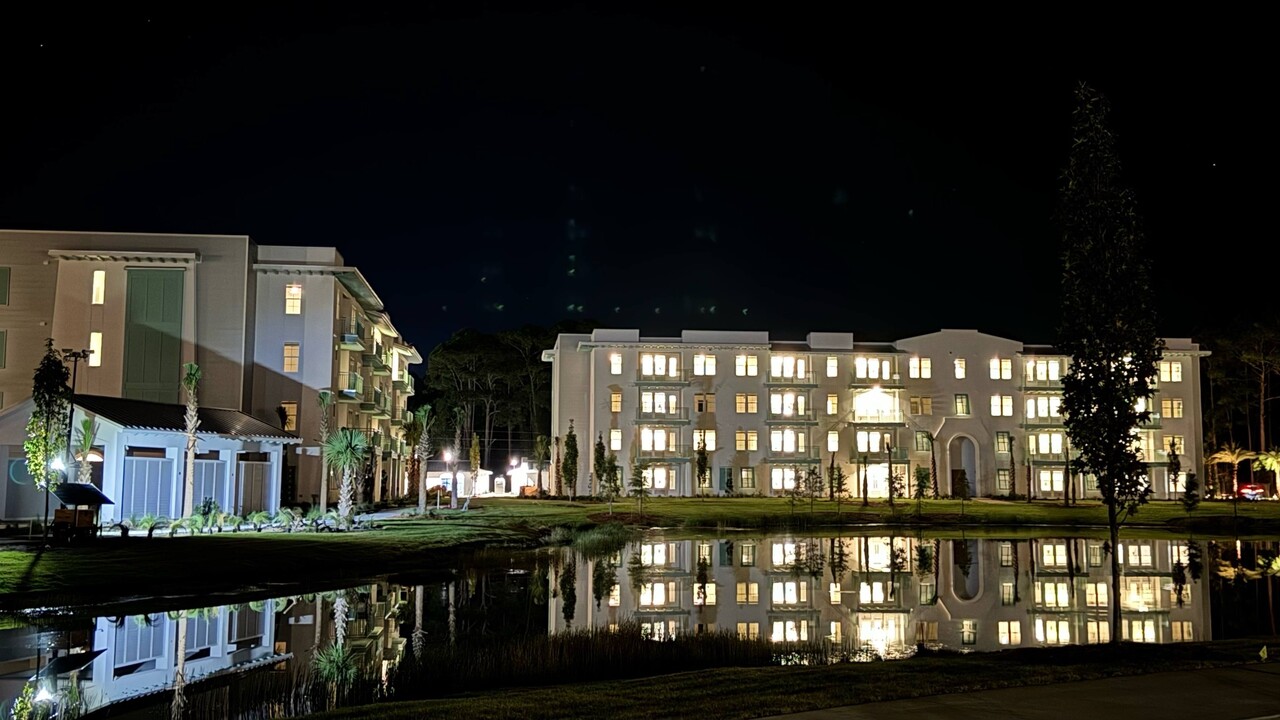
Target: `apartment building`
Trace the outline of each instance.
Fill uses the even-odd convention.
[[[331,428],[352,427],[368,433],[374,448],[368,470],[375,499],[405,486],[403,454],[396,430],[414,386],[407,367],[422,359],[392,326],[386,308],[357,268],[347,266],[335,248],[259,246],[246,236],[30,231],[0,231],[0,452],[10,479],[25,475],[22,440],[33,371],[42,357],[46,338],[53,338],[55,349],[90,349],[91,354],[75,366],[76,393],[173,405],[185,402],[179,386],[184,362],[196,362],[201,368],[200,406],[239,411],[299,438],[280,459],[266,495],[283,504],[313,503],[321,496],[318,393],[330,390],[338,401],[332,409]],[[163,495],[178,493],[181,462],[166,464]],[[9,507],[29,508],[28,502],[4,503],[4,493],[22,485],[7,482],[0,494],[0,516],[10,517]],[[239,479],[232,474],[225,481],[234,487]],[[182,507],[175,495],[167,507]],[[276,446],[262,452],[283,452]]]
[[[701,632],[734,632],[742,638],[774,641],[826,641],[834,654],[868,659],[905,657],[919,645],[988,652],[1013,647],[1109,642],[1113,633],[1133,642],[1168,643],[1211,639],[1209,582],[1183,576],[1191,552],[1187,542],[1129,538],[1119,546],[1121,598],[1112,598],[1110,570],[1101,539],[1066,538],[1016,539],[924,539],[896,536],[817,537],[792,536],[681,539],[652,535],[610,557],[567,557],[551,571],[563,574],[569,562],[577,563],[573,593],[561,592],[548,602],[548,626],[552,633],[573,628],[611,629],[631,621],[654,640]],[[1112,602],[1120,603],[1122,627],[1112,628]],[[564,587],[559,577],[552,576],[551,587]]]
[[[678,337],[642,337],[635,329],[598,329],[589,334],[562,334],[542,358],[552,364],[552,433],[563,439],[572,421],[581,448],[578,493],[596,493],[590,448],[600,437],[627,470],[641,462],[653,494],[685,496],[728,492],[780,496],[795,487],[796,477],[810,469],[840,466],[852,496],[887,497],[892,476],[906,489],[917,467],[936,468],[940,494],[952,495],[966,485],[971,496],[1026,495],[1029,484],[1033,497],[1061,498],[1073,482],[1077,496],[1097,495],[1092,476],[1073,475],[1066,469],[1070,451],[1060,411],[1063,378],[1071,359],[1047,346],[1030,345],[969,330],[946,330],[890,342],[859,342],[849,333],[810,333],[804,341],[775,341],[767,332],[685,331]],[[1199,360],[1206,354],[1190,339],[1170,338],[1159,368],[1150,421],[1135,431],[1157,498],[1175,497],[1187,472],[1196,472],[1203,462]],[[693,469],[696,448],[704,443],[711,472],[700,484]],[[1178,453],[1183,473],[1175,483],[1167,474],[1170,444]]]

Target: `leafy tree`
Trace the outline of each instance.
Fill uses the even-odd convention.
[[[922,466],[917,466],[914,471],[915,477],[915,485],[914,496],[917,501],[917,515],[922,515],[922,502],[929,490],[931,478],[929,469]]]
[[[36,486],[45,491],[44,540],[48,539],[49,496],[58,484],[58,471],[53,468],[53,460],[65,451],[66,437],[62,430],[70,405],[69,373],[60,355],[53,347],[53,339],[46,339],[46,350],[33,375],[32,397],[34,409],[26,424],[27,437],[23,443],[29,473],[34,479]]]
[[[612,514],[612,503],[622,492],[620,477],[620,470],[616,454],[611,451],[605,457],[601,478],[601,490],[609,505],[609,513]]]
[[[1181,473],[1181,464],[1180,459],[1177,453],[1176,442],[1173,438],[1170,438],[1167,459],[1167,473],[1168,481],[1171,486],[1176,487],[1178,478]]]
[[[594,446],[593,457],[593,479],[597,492],[602,495],[604,494],[603,482],[603,473],[607,455],[602,433],[598,433],[597,440]]]
[[[819,497],[825,492],[825,483],[820,467],[816,465],[807,469],[804,473],[804,492],[809,501],[810,516],[813,517],[815,501]]]
[[[1233,498],[1238,497],[1238,470],[1241,463],[1255,459],[1258,454],[1238,446],[1233,443],[1229,443],[1205,459],[1211,463],[1227,464],[1231,467],[1232,489]]]
[[[1274,448],[1272,450],[1264,452],[1259,452],[1256,457],[1254,467],[1258,469],[1266,470],[1272,473],[1272,483],[1273,489],[1280,487],[1280,483],[1277,483],[1277,479],[1280,479],[1280,449]]]
[[[1185,480],[1183,493],[1180,500],[1185,510],[1189,513],[1195,510],[1198,506],[1200,501],[1199,484],[1195,473],[1188,473]]]
[[[592,581],[593,597],[599,610],[605,597],[612,589],[617,583],[617,567],[613,564],[611,555],[607,554],[593,561],[592,574]]]
[[[562,614],[567,626],[572,624],[576,611],[576,591],[577,587],[576,576],[577,567],[576,556],[572,551],[568,551],[568,558],[561,572],[558,584],[562,602]]]
[[[889,472],[888,482],[891,508],[894,504],[894,498],[897,497],[907,498],[907,493],[906,478],[901,474],[894,471],[892,461],[888,462]]]
[[[574,421],[570,419],[568,431],[565,438],[561,472],[562,482],[568,486],[570,499],[574,500],[576,493],[576,486],[578,475],[579,452],[576,434],[574,428]]]
[[[350,428],[344,428],[330,434],[324,445],[324,458],[326,463],[336,471],[341,472],[338,513],[340,522],[348,528],[352,524],[355,493],[355,475],[362,466],[369,446],[366,436],[358,430]]]
[[[707,597],[707,592],[706,587],[710,580],[709,563],[705,558],[699,557],[696,564],[695,581],[695,594],[696,600],[695,604],[700,612],[705,605]]]
[[[700,440],[695,453],[695,472],[699,496],[705,497],[706,492],[709,488],[709,464],[705,440]]]
[[[183,517],[192,516],[194,502],[195,458],[197,442],[196,433],[199,425],[197,389],[201,376],[201,371],[197,363],[184,363],[181,383],[186,396],[184,419],[186,440],[185,453],[185,477],[183,497]]]
[[[1073,142],[1062,178],[1060,216],[1066,249],[1063,257],[1062,310],[1059,347],[1073,359],[1063,381],[1062,407],[1067,435],[1079,455],[1072,463],[1077,472],[1094,472],[1107,513],[1111,547],[1112,598],[1121,598],[1119,560],[1116,554],[1120,526],[1150,498],[1145,465],[1133,441],[1132,431],[1147,420],[1151,412],[1138,404],[1152,396],[1152,380],[1165,343],[1156,333],[1156,320],[1149,278],[1149,253],[1143,246],[1143,233],[1132,191],[1121,182],[1115,136],[1108,124],[1109,105],[1104,97],[1084,83],[1075,92],[1078,105],[1073,114]],[[1112,628],[1120,628],[1120,602],[1112,602]],[[1121,634],[1116,631],[1111,640],[1118,643]]]
[[[953,559],[956,567],[966,579],[971,574],[973,559],[968,540],[963,538],[952,540]]]
[[[632,496],[636,498],[638,505],[638,514],[643,516],[643,505],[644,501],[650,494],[644,475],[648,467],[645,463],[635,463],[632,467],[632,473],[629,485]]]
[[[544,491],[543,480],[543,472],[550,458],[551,454],[550,439],[545,435],[537,435],[535,442],[533,456],[538,472],[538,494],[542,495]]]

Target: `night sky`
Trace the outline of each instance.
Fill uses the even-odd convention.
[[[1276,146],[1273,60],[1260,18],[1153,18],[1018,16],[875,15],[858,5],[844,15],[794,4],[674,5],[613,12],[587,5],[423,3],[401,8],[262,2],[252,6],[106,3],[92,14],[56,4],[0,21],[0,224],[2,228],[248,234],[261,244],[334,245],[370,279],[408,340],[426,351],[459,328],[497,329],[583,318],[660,335],[686,328],[762,329],[799,339],[808,330],[851,331],[867,340],[893,339],[944,328],[973,328],[1030,342],[1052,342],[1057,318],[1059,234],[1052,220],[1058,176],[1068,153],[1073,83],[1086,79],[1111,98],[1123,162],[1145,218],[1156,276],[1161,332],[1170,336],[1204,335],[1222,318],[1272,318]]]

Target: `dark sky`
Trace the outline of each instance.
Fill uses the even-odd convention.
[[[1086,79],[1110,97],[1128,179],[1137,191],[1156,271],[1162,333],[1204,334],[1219,319],[1274,315],[1267,267],[1276,259],[1274,217],[1275,69],[1262,18],[1169,15],[1125,18],[1074,7],[1072,15],[936,16],[922,9],[878,16],[857,3],[840,12],[792,3],[654,5],[624,13],[621,4],[420,3],[401,8],[365,3],[294,5],[262,2],[242,8],[222,3],[104,3],[89,15],[61,3],[0,21],[0,228],[250,234],[259,244],[334,245],[369,278],[409,341],[426,351],[462,326],[491,330],[576,317],[658,334],[705,327],[764,329],[798,337],[808,330],[848,330],[867,339],[890,339],[948,327],[969,327],[1033,342],[1053,341],[1060,246],[1052,219],[1058,175],[1068,152],[1072,84]]]

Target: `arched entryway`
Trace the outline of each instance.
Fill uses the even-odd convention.
[[[976,451],[976,445],[971,438],[964,436],[955,436],[948,444],[948,465],[950,472],[950,483],[944,491],[953,496],[958,495],[962,476],[968,487],[968,495],[975,498],[978,494],[978,481]]]

